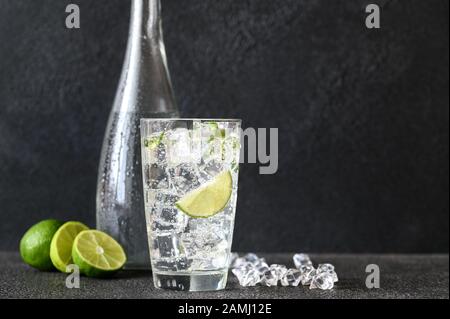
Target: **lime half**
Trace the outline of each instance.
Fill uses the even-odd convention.
[[[106,277],[111,275],[123,267],[126,261],[126,256],[122,247],[110,236],[103,232],[95,230],[86,230],[79,233],[75,239],[72,250],[72,257],[74,261],[79,267],[82,274],[91,277]]]
[[[79,222],[69,221],[62,225],[57,231],[53,237],[50,247],[50,257],[54,266],[61,272],[67,272],[66,267],[73,262],[72,259],[72,246],[76,236],[82,231],[90,229],[85,225]]]
[[[176,204],[177,208],[186,214],[194,218],[205,218],[210,217],[218,213],[224,209],[230,199],[232,192],[232,177],[230,171],[227,170],[220,173],[207,183],[192,191],[183,196]]]

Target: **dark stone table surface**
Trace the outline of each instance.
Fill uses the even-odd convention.
[[[0,252],[0,298],[168,298],[172,299],[177,298],[187,299],[194,298],[235,299],[250,298],[270,299],[279,298],[300,299],[313,298],[350,299],[379,298],[449,298],[449,255],[374,255],[326,254],[310,255],[314,263],[329,262],[335,265],[340,280],[332,290],[327,291],[311,290],[306,287],[270,287],[260,286],[244,288],[240,287],[235,277],[230,274],[226,290],[215,292],[199,292],[191,293],[160,290],[154,288],[150,271],[121,271],[114,279],[94,279],[81,277],[79,289],[68,289],[65,285],[66,274],[54,272],[40,272],[33,269],[24,264],[17,253],[5,252]],[[380,289],[367,289],[365,283],[367,274],[365,270],[368,264],[377,264],[380,269]],[[292,267],[292,254],[262,254],[258,256],[265,257],[268,263],[281,263]]]

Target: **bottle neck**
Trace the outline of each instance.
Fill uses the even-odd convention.
[[[134,39],[140,41],[144,38],[157,44],[160,40],[162,35],[161,20],[161,4],[160,0],[132,0],[131,19],[131,34],[137,39]]]
[[[130,27],[128,43],[120,84],[123,89],[118,90],[115,101],[115,106],[116,110],[133,112],[137,110],[144,112],[168,117],[173,116],[178,113],[170,79],[162,33],[161,20],[161,4],[160,0],[133,0],[132,3]]]

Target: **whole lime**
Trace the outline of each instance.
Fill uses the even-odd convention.
[[[49,220],[44,220],[34,225],[25,233],[20,242],[20,253],[24,262],[31,266],[40,270],[50,270],[54,269],[50,256],[50,247],[53,236],[58,229],[63,223],[54,219],[47,219]]]

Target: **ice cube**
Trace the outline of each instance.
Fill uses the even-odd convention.
[[[231,265],[232,268],[238,268],[248,262],[242,257],[239,257],[235,259]]]
[[[269,268],[277,278],[278,280],[282,280],[281,279],[287,271],[287,270],[286,266],[278,264],[271,264]]]
[[[179,211],[175,208],[166,207],[162,206],[155,206],[155,207],[152,212],[152,220],[162,224],[177,224],[179,221],[180,217],[183,218],[184,216],[178,212]]]
[[[208,245],[199,243],[196,236],[192,236],[191,238],[184,237],[182,240],[182,244],[183,250],[188,258],[191,258],[193,261],[193,267],[197,270],[207,270],[227,268],[228,244],[225,240],[221,240],[217,242],[213,243],[208,243]],[[200,239],[204,243],[205,239]]]
[[[248,269],[247,269],[243,267],[239,267],[241,268],[236,268],[232,270],[233,274],[237,277],[238,280],[240,285],[245,287],[254,286],[261,281],[261,276],[258,272],[258,271],[252,268]]]
[[[307,254],[299,253],[300,254],[296,254],[293,256],[293,260],[296,268],[298,269],[303,265],[312,265],[312,263],[309,256]]]
[[[257,270],[253,269],[252,269],[247,273],[246,278],[247,279],[243,282],[243,286],[254,286],[260,282],[261,278],[261,276]]]
[[[188,217],[184,214],[180,212],[175,208],[171,207],[157,206],[155,205],[152,209],[149,215],[147,215],[147,220],[152,221],[147,225],[151,227],[151,231],[153,231],[156,233],[167,233],[168,231],[175,232],[182,232],[185,227],[187,223]]]
[[[258,259],[252,262],[250,263],[252,263],[254,268],[256,269],[261,268],[266,268],[268,269],[269,267],[264,258],[258,258]]]
[[[244,259],[249,262],[253,263],[259,260],[259,258],[256,254],[252,253],[246,253],[248,254],[244,255]]]
[[[203,123],[201,131],[202,149],[202,159],[207,161],[214,160],[221,162],[226,162],[227,156],[226,130],[223,126],[222,123],[210,122],[208,123]],[[238,154],[237,150],[234,154]]]
[[[220,135],[220,123],[219,123],[215,121],[194,121],[193,126],[193,130],[202,140],[203,141],[208,141],[209,138],[215,137]]]
[[[300,270],[301,274],[301,281],[302,285],[309,285],[316,274],[316,271],[313,266],[309,265],[303,265]]]
[[[264,263],[262,263],[257,266],[253,265],[254,268],[261,274],[263,274],[270,269],[268,265],[267,264],[263,262]]]
[[[180,196],[200,186],[200,177],[197,166],[191,163],[183,163],[170,168],[168,170],[171,180],[172,185],[175,189],[176,193]]]
[[[245,255],[236,259],[233,264],[233,267],[240,267],[240,266],[245,264],[249,264],[253,266],[255,265],[255,266],[259,265],[264,262],[265,262],[265,259],[263,258],[259,258],[256,254],[252,253],[249,253]]]
[[[334,284],[333,275],[328,272],[322,272],[317,274],[313,277],[313,278],[310,285],[310,289],[317,289],[328,290],[333,288]]]
[[[318,273],[324,273],[322,272],[328,273],[332,276],[333,280],[333,282],[337,282],[338,281],[338,277],[336,271],[335,273],[335,268],[332,264],[326,263],[322,264],[319,264],[316,271]]]
[[[303,265],[301,266],[300,266],[299,270],[302,274],[310,272],[310,271],[315,269],[314,268],[312,265]]]
[[[284,274],[281,279],[281,285],[284,286],[298,286],[301,281],[302,276],[301,272],[297,269],[288,269]]]
[[[317,271],[318,273],[323,272],[330,272],[335,271],[335,267],[332,264],[328,263],[318,264]]]
[[[251,263],[256,267],[266,264],[267,266],[265,259],[263,258],[258,257],[256,254],[252,253],[249,253],[243,256],[244,260]]]
[[[166,234],[159,234],[153,239],[153,243],[152,247],[156,254],[156,256],[163,258],[176,257],[180,255],[180,243],[176,234],[172,233],[168,233]]]
[[[169,180],[168,175],[164,166],[159,164],[146,164],[144,170],[144,178],[146,186],[150,189],[169,189]]]
[[[200,177],[201,183],[204,183],[210,180],[224,170],[224,164],[222,161],[218,161],[218,160],[213,159],[202,163],[199,167]]]
[[[226,249],[228,245],[226,234],[223,232],[221,220],[215,216],[205,219],[189,219],[188,226],[189,224],[189,232],[185,235],[192,237],[192,241],[200,250],[209,249]]]
[[[263,275],[266,271],[270,270],[268,264],[264,262],[259,262],[261,263],[255,264],[257,265],[253,264],[253,268],[257,270],[260,274],[261,275]]]
[[[239,265],[239,266],[235,268],[238,269],[249,271],[250,269],[254,269],[253,264],[249,262],[245,261]]]
[[[228,267],[228,241],[225,234],[220,229],[220,225],[213,222],[214,217],[211,219],[189,219],[187,227],[188,231],[182,233],[181,238],[183,250],[188,257],[193,259],[193,266],[197,269],[211,269],[224,268]]]
[[[232,269],[232,273],[236,276],[240,284],[241,284],[241,281],[247,273],[248,273],[249,269],[245,269],[244,267],[240,267]]]
[[[267,286],[277,286],[278,280],[279,280],[277,275],[275,271],[268,269],[261,277],[261,283]]]
[[[202,134],[203,159],[212,160],[223,163],[227,163],[238,162],[240,146],[240,139],[238,133],[224,127],[223,123],[206,123],[203,125]]]
[[[227,249],[228,243],[226,242],[221,242],[217,247],[216,245],[214,252],[211,252],[212,256],[214,256],[212,259],[212,266],[216,269],[222,268],[226,268],[228,266],[227,262],[227,258],[228,254],[227,253]]]
[[[165,138],[167,157],[167,163],[171,166],[181,164],[179,163],[193,162],[191,151],[191,144],[190,131],[185,128],[176,128],[176,129],[168,131]]]
[[[167,191],[156,191],[154,194],[154,204],[153,209],[160,207],[164,207],[173,208],[176,202],[179,198],[176,194],[169,190]]]
[[[239,161],[240,139],[239,135],[237,135],[232,133],[226,132],[227,135],[226,135],[222,145],[222,161],[226,163],[238,162]]]
[[[166,163],[167,156],[166,155],[165,132],[156,132],[144,138],[143,143],[144,148],[143,151],[143,163]]]

